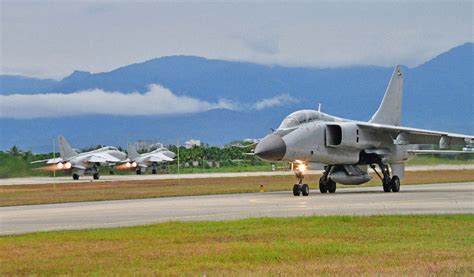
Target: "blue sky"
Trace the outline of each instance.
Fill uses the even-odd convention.
[[[88,1],[19,1],[1,0],[1,39],[0,74],[15,74],[40,77],[62,78],[77,69],[95,72],[107,71],[121,66],[162,56],[184,54],[231,60],[248,61],[266,64],[319,67],[332,67],[356,65],[375,65],[390,66],[401,63],[410,66],[415,66],[455,46],[473,40],[473,1],[319,1],[297,2],[292,1],[220,2],[176,2]]]

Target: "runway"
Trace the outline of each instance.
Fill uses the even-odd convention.
[[[92,180],[92,176],[81,176],[80,181],[72,180],[72,176],[58,177],[54,178],[50,177],[32,177],[14,178],[0,179],[0,186],[5,185],[35,185],[37,184],[68,183],[72,184],[80,182],[93,182],[136,181],[156,180],[177,179],[213,178],[238,177],[269,176],[294,175],[293,171],[287,170],[285,171],[274,171],[252,172],[240,172],[218,173],[194,173],[184,174],[138,175],[109,175],[101,176],[100,180]],[[448,170],[474,170],[474,164],[456,165],[446,165],[440,164],[438,165],[406,166],[406,171],[425,171]],[[320,174],[323,172],[319,170],[310,170],[305,173],[308,174]]]
[[[306,215],[375,215],[398,214],[444,214],[459,213],[472,214],[474,210],[474,182],[467,183],[436,184],[426,185],[404,185],[399,193],[384,193],[380,187],[351,188],[340,189],[334,194],[321,194],[315,190],[307,197],[294,197],[289,191],[281,192],[235,194],[128,200],[107,201],[6,207],[0,208],[0,234],[15,234],[39,231],[114,227],[139,225],[167,221],[188,221],[237,219],[255,217],[288,217]]]

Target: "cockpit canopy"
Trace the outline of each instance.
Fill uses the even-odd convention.
[[[105,146],[107,147],[103,147],[102,149],[107,150],[118,150],[118,148],[111,146]]]
[[[298,125],[309,122],[316,121],[321,119],[321,113],[317,111],[313,110],[301,110],[290,114],[284,119],[278,128],[279,129],[286,129],[298,126]]]

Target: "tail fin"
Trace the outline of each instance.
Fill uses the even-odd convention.
[[[128,158],[132,161],[139,157],[140,155],[137,151],[134,145],[133,144],[129,144],[128,147]]]
[[[66,159],[68,159],[74,156],[78,155],[78,153],[72,149],[72,148],[65,138],[61,135],[58,138],[59,149],[61,158]]]
[[[390,81],[387,87],[383,100],[375,114],[372,117],[369,122],[383,124],[400,126],[401,109],[402,104],[403,84],[403,74],[401,70],[401,66],[397,65],[393,73]]]

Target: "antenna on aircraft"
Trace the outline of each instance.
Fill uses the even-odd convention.
[[[318,103],[318,112],[321,112],[321,103]]]

